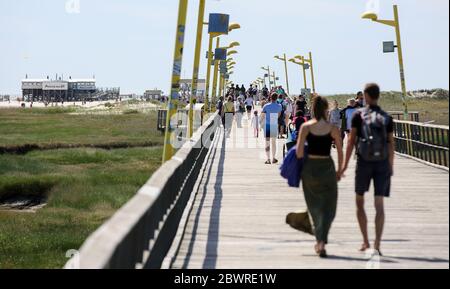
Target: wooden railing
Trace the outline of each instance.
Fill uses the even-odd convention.
[[[221,122],[217,114],[214,114],[194,135],[192,139],[182,147],[172,159],[164,164],[139,191],[136,195],[85,241],[79,252],[74,254],[64,268],[98,269],[111,269],[160,268],[176,234],[183,212],[189,199],[195,183],[215,134]]]
[[[418,112],[409,112],[408,115],[408,119],[405,119],[405,115],[404,112],[396,111],[390,111],[388,112],[394,119],[404,121],[420,122],[420,113]]]
[[[396,142],[396,148],[397,152],[423,161],[449,169],[449,127],[425,124],[415,122],[401,121],[395,121],[394,127],[394,131]]]

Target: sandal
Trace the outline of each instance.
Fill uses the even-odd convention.
[[[319,252],[319,257],[322,258],[328,258],[327,251],[324,249]]]
[[[265,162],[266,165],[270,165],[271,163],[271,161],[269,160]]]

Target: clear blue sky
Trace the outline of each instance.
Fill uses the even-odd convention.
[[[124,93],[142,93],[145,89],[160,88],[167,92],[170,86],[170,81],[178,0],[80,0],[80,13],[66,13],[66,0],[0,0],[0,93],[20,94],[20,81],[26,74],[35,78],[58,73],[74,77],[90,77],[95,73],[99,87],[120,86]],[[360,14],[366,10],[367,0],[207,0],[207,12],[229,13],[231,20],[242,24],[242,29],[223,38],[222,43],[236,40],[241,43],[233,81],[247,85],[262,74],[261,66],[269,65],[276,70],[284,83],[284,70],[282,62],[273,59],[273,55],[285,52],[290,56],[312,51],[316,60],[317,85],[320,92],[325,94],[357,91],[367,81],[378,81],[385,90],[400,90],[397,54],[382,54],[382,41],[395,40],[394,30],[387,26],[360,20]],[[449,0],[380,0],[380,18],[392,18],[392,4],[399,4],[405,59],[405,64],[408,89],[449,87]],[[191,78],[198,6],[198,0],[190,0],[189,5],[183,76]],[[289,68],[292,92],[298,92],[302,84],[299,67],[292,64]],[[206,65],[203,58],[201,74],[205,75]],[[202,55],[207,44],[205,38]]]

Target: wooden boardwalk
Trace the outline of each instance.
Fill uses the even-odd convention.
[[[345,178],[339,185],[339,198],[337,218],[332,228],[328,250],[330,258],[321,260],[313,254],[314,238],[291,229],[285,222],[286,213],[306,208],[302,191],[288,187],[286,181],[280,177],[278,165],[265,165],[264,140],[245,134],[246,129],[235,129],[230,139],[224,140],[223,131],[216,136],[215,144],[200,175],[178,231],[176,239],[164,263],[164,268],[212,269],[245,269],[348,268],[449,268],[449,173],[403,157],[397,157],[391,198],[386,201],[387,223],[384,236],[383,249],[385,256],[380,259],[357,251],[362,242],[356,220],[354,200],[354,161]],[[372,240],[374,235],[373,192],[367,194],[367,204]],[[281,140],[279,158],[281,158]]]

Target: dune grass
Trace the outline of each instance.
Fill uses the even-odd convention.
[[[140,113],[114,114],[98,115],[92,114],[82,115],[72,114],[73,108],[57,108],[45,109],[37,108],[32,110],[14,109],[0,109],[0,147],[17,146],[32,144],[43,146],[53,144],[90,145],[123,143],[136,144],[144,144],[150,140],[157,144],[163,144],[163,139],[161,133],[157,131],[157,116],[156,112],[146,113]]]
[[[68,250],[79,248],[87,237],[134,195],[160,165],[162,153],[162,134],[156,130],[156,112],[145,113],[135,112],[125,114],[83,115],[74,114],[75,110],[71,108],[49,108],[47,109],[0,109],[0,148],[31,145],[34,149],[22,154],[0,153],[0,202],[18,197],[32,198],[39,197],[46,201],[46,206],[36,211],[0,210],[0,268],[61,268],[68,260],[65,255]],[[116,143],[129,144],[130,148],[101,149],[87,147],[93,145],[107,146]],[[64,144],[74,148],[54,149],[54,144]]]
[[[159,166],[162,153],[160,146],[153,148],[140,148],[109,150],[89,149],[72,149],[48,151],[35,151],[25,155],[0,155],[0,198],[17,194],[23,195],[46,194],[48,201],[45,207],[33,213],[10,211],[0,211],[0,268],[61,268],[67,260],[65,254],[67,250],[78,249],[86,238],[119,208],[133,196]]]
[[[417,98],[408,98],[408,107],[410,111],[416,111],[420,113],[420,121],[423,122],[435,121],[435,124],[444,125],[449,125],[449,99]],[[380,105],[387,111],[403,111],[403,106],[400,93],[396,92],[384,92],[380,101]],[[334,95],[328,96],[329,101],[338,100],[341,107],[345,106],[348,99],[356,97],[354,95],[345,94],[343,95]]]

